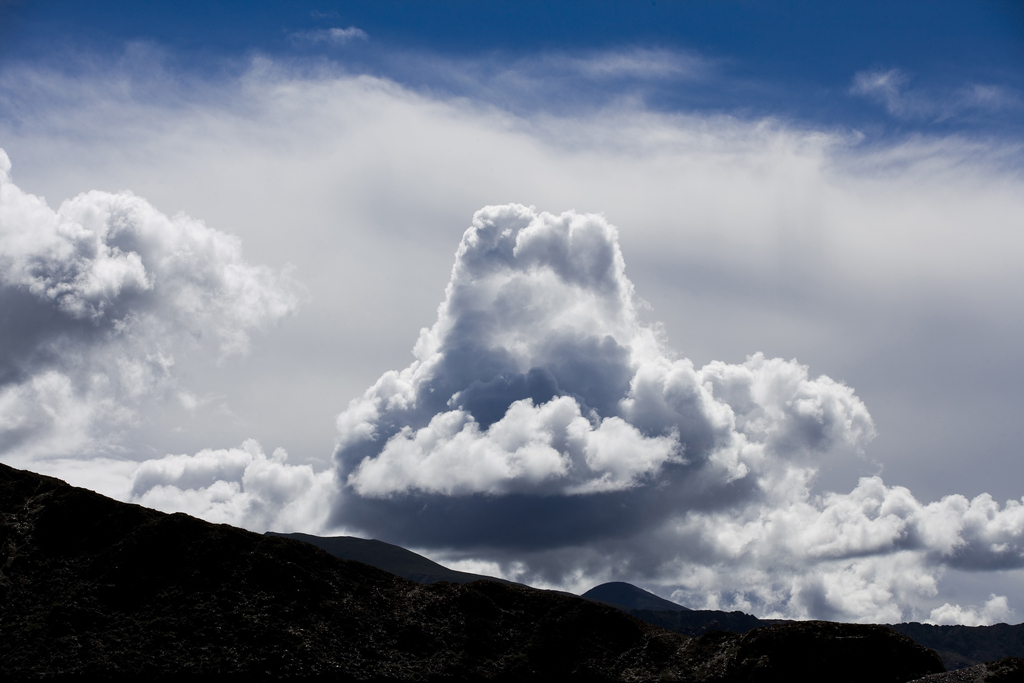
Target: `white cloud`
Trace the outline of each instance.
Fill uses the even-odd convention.
[[[660,466],[673,458],[678,446],[675,435],[647,438],[630,425],[617,417],[607,417],[596,427],[581,415],[579,403],[564,395],[536,407],[529,398],[511,403],[504,416],[483,432],[470,414],[459,409],[435,415],[428,426],[414,431],[407,427],[389,440],[378,457],[364,459],[347,480],[361,496],[386,496],[415,489],[448,495],[472,493],[506,493],[512,491],[550,488],[570,493],[586,493],[633,488],[641,477],[656,473]],[[544,486],[553,479],[558,488]]]
[[[184,512],[217,523],[225,523],[257,531],[272,529],[280,531],[302,530],[322,533],[327,530],[327,518],[338,491],[332,471],[315,473],[310,465],[289,465],[287,452],[278,448],[268,458],[257,441],[247,440],[238,449],[206,449],[193,455],[171,455],[142,462],[132,474],[131,501],[167,512]]]
[[[1021,105],[1019,95],[1004,86],[988,84],[968,84],[953,91],[931,92],[921,88],[908,87],[911,80],[909,75],[898,69],[856,72],[850,93],[873,99],[883,104],[889,113],[897,118],[942,120],[975,112],[997,112],[1009,109],[1019,109]]]
[[[772,505],[751,505],[741,512],[689,513],[662,532],[661,540],[682,551],[659,559],[660,581],[687,585],[675,595],[689,606],[726,603],[728,594],[737,594],[767,610],[791,617],[890,622],[925,618],[929,613],[925,607],[938,592],[939,582],[947,567],[1024,567],[1024,518],[1020,501],[1011,500],[1001,507],[984,494],[970,501],[957,494],[929,504],[920,503],[905,487],[887,487],[879,477],[864,478],[849,494],[831,493],[814,499],[806,488],[794,487],[788,501],[774,501]],[[992,622],[995,607],[983,613],[962,611],[964,618]],[[953,608],[948,605],[930,612],[932,621],[951,618]],[[1005,596],[1001,601],[1003,618],[1010,614]],[[714,566],[713,574],[701,574],[700,567]]]
[[[541,62],[548,68],[566,67],[594,79],[613,78],[657,79],[678,78],[703,78],[711,73],[713,65],[710,61],[696,55],[665,50],[636,49],[628,51],[598,53],[589,57],[553,57]]]
[[[348,43],[354,40],[367,40],[369,37],[365,31],[354,26],[346,28],[339,28],[335,27],[326,29],[320,29],[298,32],[292,34],[293,39],[300,42],[315,43],[343,44]]]
[[[869,414],[850,389],[825,377],[813,381],[801,365],[754,356],[743,367],[714,363],[697,372],[688,360],[672,361],[653,327],[640,323],[615,228],[601,217],[570,212],[555,216],[515,204],[479,210],[463,238],[436,324],[422,331],[414,352],[417,360],[399,373],[387,373],[340,416],[338,461],[350,484],[361,495],[378,497],[415,490],[446,494],[532,492],[585,494],[630,489],[656,477],[666,463],[689,464],[697,469],[690,475],[711,489],[746,477],[772,479],[771,469],[796,458],[840,451],[859,452],[874,432]]]
[[[1005,623],[1011,614],[1006,597],[993,595],[979,608],[971,607],[965,608],[947,603],[933,610],[927,623],[974,626],[998,623]]]
[[[5,455],[26,463],[35,457],[83,453],[93,445],[93,429],[96,422],[116,426],[130,420],[131,410],[112,399],[109,379],[103,374],[88,376],[80,388],[67,374],[54,370],[44,370],[19,383],[10,383],[0,389],[0,441]]]
[[[183,215],[169,218],[132,193],[87,192],[64,202],[55,212],[40,198],[24,192],[11,181],[9,157],[0,149],[0,308],[8,321],[2,334],[6,348],[0,363],[0,456],[22,464],[38,458],[83,455],[117,447],[118,432],[142,418],[139,404],[175,388],[177,359],[196,353],[212,353],[220,358],[247,353],[251,332],[296,310],[299,291],[288,275],[243,261],[239,239]]]
[[[960,96],[964,106],[985,110],[998,111],[1008,109],[1018,109],[1022,106],[1019,95],[1003,86],[987,84],[973,84],[960,91]]]
[[[863,95],[880,100],[884,103],[891,114],[898,115],[909,114],[908,109],[915,109],[906,100],[902,91],[909,80],[908,75],[897,69],[892,69],[884,71],[863,71],[855,74],[851,93]]]

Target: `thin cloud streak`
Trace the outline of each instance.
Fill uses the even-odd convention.
[[[292,40],[297,43],[342,45],[357,40],[369,40],[369,34],[355,26],[344,28],[338,28],[318,29],[291,33]]]
[[[850,90],[851,94],[862,96],[883,104],[890,115],[902,120],[918,120],[943,121],[979,113],[998,113],[1017,110],[1024,108],[1019,95],[1003,85],[968,83],[952,91],[941,93],[908,87],[912,79],[909,74],[894,68],[883,71],[863,71],[856,73]]]

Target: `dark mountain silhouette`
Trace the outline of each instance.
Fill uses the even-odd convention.
[[[952,671],[1008,658],[1017,659],[1024,658],[1024,624],[1009,625],[1004,623],[987,626],[941,626],[910,622],[886,625],[892,629],[910,637],[917,643],[938,653],[946,669]],[[646,622],[695,638],[711,631],[724,631],[744,634],[754,629],[792,623],[786,620],[765,620],[739,611],[727,612],[712,610],[655,610],[622,608],[625,612]],[[1023,674],[1016,680],[1024,682]]]
[[[690,636],[699,636],[711,630],[718,630],[743,634],[755,628],[782,623],[778,620],[763,620],[740,611],[692,610],[664,599],[631,584],[619,581],[600,585],[584,593],[581,597],[613,607],[651,624]],[[301,533],[266,532],[266,535],[294,539],[314,545],[339,558],[361,562],[421,584],[429,584],[444,581],[461,584],[482,580],[518,585],[500,578],[455,571],[402,547],[377,540],[345,536],[325,537]]]
[[[947,669],[958,669],[1008,657],[1024,658],[1024,624],[1009,625],[1004,623],[987,626],[934,625],[909,622],[889,626],[895,630],[911,637],[918,643],[936,651],[942,658]],[[1017,680],[1024,681],[1023,674]]]
[[[767,627],[782,623],[794,623],[780,620],[762,620],[752,615],[739,611],[727,612],[715,610],[690,610],[683,612],[672,610],[626,610],[629,614],[649,623],[680,633],[695,637],[714,630],[725,631],[736,633],[745,633],[756,628]]]
[[[764,620],[739,611],[691,610],[626,582],[609,582],[587,591],[581,597],[611,606],[653,625],[693,637],[698,637],[710,631],[722,631],[743,634],[757,628],[768,627],[792,622],[775,619]],[[912,622],[887,626],[938,652],[947,670],[954,670],[1008,657],[1024,657],[1024,624],[970,627],[964,626],[937,626]],[[427,584],[439,581],[458,583],[483,580],[511,583],[499,578],[454,571],[406,549],[379,541],[347,537],[321,537],[299,533],[287,534],[267,533],[300,540],[322,547],[336,557],[360,561],[416,582]]]
[[[886,625],[894,630],[910,637],[917,643],[938,653],[946,669],[952,671],[1008,658],[1024,659],[1024,624],[1009,625],[1004,623],[987,626],[941,626],[911,622]],[[712,610],[654,610],[621,608],[627,613],[651,624],[693,637],[700,636],[711,631],[727,631],[741,634],[759,628],[795,622],[774,619],[766,620],[739,611],[727,612]],[[1023,675],[1017,680],[1024,682]]]
[[[901,645],[890,638],[892,630],[879,625],[859,625],[817,621],[803,621],[754,629],[742,635],[721,631],[711,631],[689,641],[688,651],[693,667],[688,680],[699,681],[797,682],[820,682],[858,681],[871,682],[915,680],[923,675],[911,673],[910,668],[925,667],[941,670],[941,662],[933,651],[921,648],[922,656],[911,664]],[[924,653],[931,660],[925,664]]]
[[[421,585],[358,562],[338,559],[310,544],[208,523],[179,513],[170,515],[116,501],[54,479],[0,465],[0,678],[5,681],[40,680],[435,681],[491,680],[648,681],[906,681],[943,670],[936,654],[884,626],[805,622],[755,629],[743,635],[714,631],[694,639],[653,626],[610,607],[576,597],[491,581]]]
[[[515,583],[504,579],[452,570],[425,557],[401,547],[376,540],[346,536],[324,537],[300,533],[266,532],[270,535],[298,540],[317,546],[337,558],[358,561],[421,584],[430,584],[443,581],[459,584],[464,584],[480,580],[486,580],[509,584]]]
[[[631,610],[674,611],[690,611],[688,608],[660,597],[650,592],[628,583],[622,582],[608,582],[595,587],[582,594],[582,597],[598,601]]]

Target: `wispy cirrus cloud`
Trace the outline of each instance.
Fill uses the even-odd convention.
[[[625,78],[646,80],[667,79],[684,79],[693,80],[706,78],[712,75],[718,63],[695,54],[677,51],[645,49],[634,49],[612,52],[596,53],[588,56],[570,55],[552,55],[542,60],[543,64],[551,68],[573,71],[585,76],[596,79]]]
[[[340,19],[340,14],[335,10],[323,11],[313,9],[315,10],[311,10],[309,16],[315,19]]]
[[[992,84],[969,84],[941,92],[911,87],[912,76],[901,70],[894,68],[885,70],[862,71],[855,74],[850,92],[873,100],[882,104],[891,115],[898,118],[910,120],[920,119],[943,120],[975,112],[986,112],[993,113],[1023,108],[1019,94],[1006,87]]]
[[[295,32],[289,35],[295,43],[314,44],[342,45],[359,40],[368,40],[369,36],[366,32],[355,26],[344,28],[336,27]]]

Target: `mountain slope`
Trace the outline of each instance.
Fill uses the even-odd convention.
[[[669,659],[687,643],[685,638],[646,624],[609,607],[543,591],[488,582],[458,586],[444,583],[422,586],[364,564],[337,559],[311,545],[124,504],[56,480],[0,466],[0,676],[8,680],[59,675],[86,675],[123,680],[176,675],[234,676],[259,679],[326,677],[341,680],[412,680],[436,677],[527,680],[554,677],[583,680],[653,679],[672,667]]]
[[[434,680],[702,681],[724,683],[784,678],[791,681],[907,681],[942,669],[935,654],[886,627],[812,622],[757,629],[744,635],[716,632],[693,639],[646,624],[615,609],[575,597],[495,582],[417,584],[361,563],[338,559],[307,543],[207,523],[182,514],[169,515],[112,500],[54,479],[0,465],[0,680],[240,680],[409,681]]]
[[[660,611],[690,611],[686,607],[662,598],[650,592],[628,583],[622,582],[608,582],[595,587],[582,594],[582,597],[630,609]]]
[[[269,535],[302,541],[317,546],[337,558],[361,562],[420,584],[428,584],[444,581],[460,584],[481,580],[486,580],[509,584],[515,583],[504,579],[452,570],[407,549],[380,541],[346,536],[324,537],[300,533],[265,532]]]

